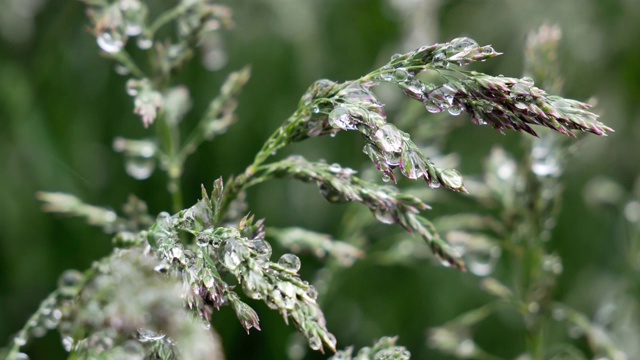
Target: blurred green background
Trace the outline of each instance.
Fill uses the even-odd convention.
[[[560,51],[561,71],[565,77],[565,96],[585,101],[595,95],[603,122],[617,131],[606,138],[582,137],[563,177],[565,183],[564,206],[549,246],[560,254],[565,265],[556,296],[596,320],[605,305],[627,317],[626,324],[605,323],[622,328],[617,339],[632,357],[639,356],[638,333],[639,268],[630,266],[634,240],[638,248],[638,215],[625,206],[638,194],[640,139],[640,2],[636,0],[543,0],[448,1],[442,0],[323,0],[240,0],[224,2],[234,10],[235,29],[221,33],[223,67],[215,72],[204,69],[199,58],[182,72],[179,81],[189,85],[195,106],[185,122],[194,124],[227,73],[250,63],[253,77],[241,96],[237,124],[189,159],[183,184],[187,205],[196,201],[201,183],[209,186],[215,178],[241,172],[270,133],[294,110],[300,96],[315,79],[324,78],[340,81],[356,78],[385,63],[392,54],[465,35],[506,54],[477,67],[494,75],[521,76],[522,52],[527,33],[545,23],[558,24],[563,32]],[[149,135],[132,111],[132,101],[124,91],[126,78],[115,73],[112,62],[101,57],[94,39],[87,31],[84,4],[78,1],[28,0],[0,0],[0,345],[6,344],[48,293],[54,289],[58,275],[67,268],[84,269],[111,250],[110,237],[80,221],[42,213],[33,195],[39,190],[73,193],[87,202],[118,209],[131,192],[147,202],[153,214],[171,208],[163,174],[156,172],[149,180],[135,181],[124,173],[122,156],[111,151],[114,137],[143,138]],[[475,277],[428,264],[382,266],[365,260],[346,270],[335,280],[323,306],[330,329],[337,335],[339,347],[364,346],[383,335],[400,335],[399,343],[408,347],[416,359],[447,358],[427,347],[425,330],[486,302],[489,297],[478,290]],[[338,236],[345,207],[327,204],[313,186],[277,180],[249,192],[250,209],[273,226],[301,226]],[[213,319],[229,358],[285,358],[294,332],[277,314],[254,302],[262,321],[262,331],[246,335],[230,309],[224,309]],[[459,153],[462,174],[477,174],[494,142],[516,150],[523,136],[513,133],[503,136],[469,123],[443,142],[445,151]],[[348,133],[335,138],[311,139],[288,149],[316,160],[322,158],[362,170],[370,166],[361,152],[362,140]],[[478,329],[479,344],[499,355],[513,359],[525,347],[520,335],[512,333],[510,319],[495,317]],[[26,347],[33,360],[65,357],[55,333]],[[311,279],[317,260],[303,258],[303,275]],[[431,213],[458,211],[464,202],[456,201]],[[424,121],[452,121],[446,117],[429,117],[425,110]],[[399,101],[388,99],[391,119]]]

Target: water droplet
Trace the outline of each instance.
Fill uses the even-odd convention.
[[[497,176],[502,180],[508,181],[508,180],[512,179],[516,172],[516,166],[514,162],[504,159],[498,167],[496,171]]]
[[[28,360],[30,359],[28,355],[26,353],[18,352],[20,353],[16,353],[13,359],[14,360]]]
[[[138,37],[136,41],[136,45],[137,45],[139,49],[144,50],[150,49],[151,48],[153,44],[153,40],[143,35],[139,37]]]
[[[295,255],[290,253],[286,253],[281,256],[278,261],[278,264],[289,272],[296,273],[298,272],[301,266],[301,262],[298,256]]]
[[[383,182],[389,182],[391,179],[389,175],[385,174],[383,174],[381,179],[382,179]]]
[[[398,82],[402,82],[406,81],[409,77],[409,74],[406,69],[402,68],[397,68],[393,73],[393,79]]]
[[[323,183],[319,185],[319,190],[322,196],[328,201],[332,203],[341,203],[348,202],[352,199],[346,197],[346,195],[338,190],[332,186]]]
[[[530,87],[534,85],[534,80],[530,77],[524,77],[520,79],[521,82]]]
[[[307,296],[313,300],[316,300],[318,296],[318,293],[315,287],[311,285],[309,285],[309,286],[305,293],[306,293]]]
[[[390,124],[387,124],[382,127],[374,134],[374,138],[376,139],[376,143],[383,151],[388,152],[400,152],[403,147],[403,140],[402,135],[394,125]]]
[[[139,23],[131,22],[127,22],[125,26],[125,33],[129,36],[133,37],[138,35],[141,34],[143,28],[141,24]]]
[[[452,40],[450,43],[450,47],[451,51],[456,52],[465,52],[473,50],[477,48],[478,48],[478,43],[474,40],[467,37],[460,37],[462,38],[457,38]]]
[[[254,239],[256,240],[251,240],[249,244],[255,251],[259,258],[264,259],[266,259],[265,260],[270,258],[272,253],[272,248],[270,244],[266,241],[262,239]]]
[[[552,317],[557,321],[564,321],[566,318],[566,312],[564,309],[560,308],[554,308],[552,312]]]
[[[204,230],[196,235],[196,244],[200,247],[204,247],[208,246],[211,242],[214,230],[210,228]]]
[[[236,239],[228,238],[223,249],[223,263],[227,268],[231,270],[235,270],[239,266],[242,261],[244,257],[244,250]]]
[[[560,257],[559,257],[555,255],[545,255],[543,258],[542,262],[542,266],[544,270],[555,275],[559,275],[561,274],[563,270],[563,266]]]
[[[390,67],[390,66],[386,66],[382,68],[381,69],[380,78],[385,81],[391,81],[394,79],[393,72],[393,68]]]
[[[454,105],[447,109],[450,114],[454,116],[457,116],[461,114],[463,110],[463,108],[461,105],[457,104]]]
[[[71,352],[74,348],[75,342],[73,338],[69,336],[64,336],[62,340],[62,343],[63,347],[66,352]]]
[[[84,275],[80,272],[76,270],[67,270],[58,278],[58,287],[61,295],[66,296],[74,296],[78,293],[79,287],[83,284],[84,280]]]
[[[157,341],[163,339],[166,335],[159,332],[155,332],[151,330],[141,328],[137,330],[138,332],[138,341],[143,342]]]
[[[412,179],[416,179],[423,176],[426,171],[426,162],[419,153],[412,149],[410,149],[402,153],[400,167],[401,171],[407,178]]]
[[[314,335],[308,339],[309,347],[313,350],[320,350],[322,347],[322,342],[320,338],[318,336]]]
[[[341,105],[333,109],[330,113],[328,117],[329,123],[332,127],[341,129],[346,130],[355,130],[356,128],[355,124],[350,114],[348,109],[344,106]]]
[[[559,175],[561,170],[559,165],[553,158],[549,158],[534,161],[532,165],[531,164],[531,169],[533,173],[540,177],[557,176]]]
[[[460,189],[463,185],[463,179],[461,175],[457,170],[453,169],[446,169],[439,173],[440,179],[447,188],[456,189]]]
[[[394,224],[395,222],[392,212],[386,209],[377,208],[374,212],[374,215],[377,220],[382,223],[387,224]]]
[[[430,188],[435,189],[440,188],[441,184],[439,180],[436,178],[429,178],[428,185]]]
[[[402,56],[402,54],[398,53],[396,53],[392,55],[391,60],[392,61],[394,61],[400,59]]]
[[[337,163],[333,163],[333,164],[329,166],[329,171],[335,174],[339,173],[343,170],[342,169],[341,165]]]
[[[487,276],[491,274],[494,270],[497,262],[501,255],[501,248],[497,246],[493,246],[487,249],[482,249],[482,251],[477,251],[468,253],[465,258],[469,271],[474,274],[478,276]]]
[[[14,337],[14,344],[19,347],[26,345],[27,341],[28,340],[24,337],[19,335]]]
[[[446,60],[446,56],[443,52],[439,52],[435,54],[434,55],[431,64],[432,66],[437,67],[444,68],[448,66],[448,62]]]
[[[121,51],[124,46],[124,41],[119,33],[115,32],[107,31],[103,31],[97,38],[97,43],[100,48],[104,51],[110,54],[115,54]]]
[[[143,180],[149,178],[155,169],[156,164],[154,159],[141,156],[129,156],[125,161],[125,169],[126,173],[135,179],[139,180]]]
[[[423,103],[427,111],[431,113],[438,113],[442,112],[443,109],[438,106],[439,105],[434,104],[431,100],[425,99],[425,100]]]
[[[117,74],[122,75],[124,76],[129,74],[130,72],[130,70],[126,67],[119,64],[118,64],[116,65],[115,65],[114,69]]]

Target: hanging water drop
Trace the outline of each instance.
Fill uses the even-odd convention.
[[[501,254],[501,249],[497,246],[491,246],[490,248],[478,250],[467,254],[465,261],[470,272],[478,276],[486,276],[491,274],[494,270],[498,260]]]
[[[378,208],[374,211],[374,215],[377,220],[382,223],[387,224],[394,224],[395,220],[392,213],[387,209]]]
[[[155,159],[141,156],[129,156],[125,161],[125,172],[132,177],[137,180],[144,180],[150,177],[155,169]]]
[[[14,355],[13,360],[30,360],[29,356],[25,353],[19,352]]]
[[[279,265],[289,272],[296,273],[300,270],[301,266],[301,262],[298,256],[295,255],[290,253],[286,253],[281,256],[278,261],[278,265]]]
[[[337,128],[344,130],[355,130],[356,128],[355,124],[352,120],[351,116],[348,109],[342,105],[335,108],[330,112],[328,117],[329,123],[332,127]]]
[[[456,104],[447,109],[450,115],[457,116],[461,114],[463,110],[462,106],[458,104]]]
[[[403,147],[403,139],[401,134],[395,126],[391,124],[387,124],[382,127],[374,134],[374,138],[376,139],[376,143],[383,151],[388,152],[400,152]]]
[[[423,103],[427,111],[431,113],[438,113],[442,112],[443,109],[438,106],[431,101],[432,100],[425,99],[425,100]]]
[[[108,30],[99,34],[96,41],[99,47],[104,51],[110,54],[115,54],[120,52],[125,45],[124,41],[119,33]]]
[[[412,179],[416,179],[423,176],[426,171],[426,164],[425,160],[421,157],[419,153],[414,150],[410,149],[402,154],[401,159],[400,165],[401,171],[407,178]]]

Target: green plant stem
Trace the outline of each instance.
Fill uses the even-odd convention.
[[[193,4],[182,4],[171,9],[165,12],[158,16],[154,22],[150,25],[149,30],[150,37],[153,38],[157,30],[166,24],[170,23],[172,21],[177,18],[186,11],[191,8],[192,5],[197,3],[193,1]]]
[[[115,60],[125,67],[130,71],[132,75],[138,78],[142,78],[146,77],[145,73],[139,68],[135,62],[129,55],[125,50],[124,50],[112,55]]]
[[[177,125],[169,123],[164,115],[158,116],[157,127],[159,132],[158,137],[160,141],[161,147],[166,157],[166,170],[168,178],[168,190],[171,195],[172,201],[172,210],[176,213],[183,209],[183,197],[180,183],[180,179],[182,175],[183,167],[183,159],[178,155],[179,141],[179,131]]]

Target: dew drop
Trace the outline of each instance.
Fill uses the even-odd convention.
[[[389,67],[391,66],[386,66],[381,69],[380,78],[385,81],[391,81],[394,79],[393,72],[393,68]]]
[[[110,54],[115,54],[120,52],[124,46],[124,42],[121,35],[117,33],[109,31],[103,31],[97,38],[97,43],[100,48],[104,51]]]
[[[25,353],[19,352],[18,354],[17,352],[13,358],[13,360],[28,360],[30,359],[28,355]]]
[[[196,235],[196,244],[200,247],[207,247],[211,242],[211,241],[213,234],[213,229],[209,228]]]
[[[143,28],[141,24],[133,22],[127,22],[125,26],[125,32],[127,35],[132,37],[141,34]]]
[[[351,116],[348,109],[344,106],[338,106],[331,111],[328,117],[329,123],[332,127],[337,128],[344,130],[355,130],[356,128],[355,124],[352,120]]]
[[[83,284],[84,280],[84,275],[80,272],[76,270],[67,270],[58,278],[58,287],[61,295],[66,296],[75,296],[79,290],[79,287]]]
[[[129,156],[125,161],[125,169],[126,173],[135,179],[139,180],[143,180],[149,178],[155,169],[156,164],[154,159],[141,156]]]
[[[14,344],[19,347],[26,345],[27,341],[27,339],[23,336],[17,335],[19,336],[14,337]]]
[[[137,330],[138,332],[138,340],[141,342],[146,342],[157,341],[163,339],[166,335],[159,332],[155,332],[151,330],[141,328]]]
[[[138,37],[136,41],[136,45],[137,45],[139,49],[143,50],[147,50],[151,48],[153,44],[153,40],[143,35],[143,36]]]
[[[456,104],[447,109],[450,115],[457,116],[461,114],[463,110],[462,106]]]
[[[231,239],[227,239],[226,243],[223,250],[223,263],[229,270],[234,270],[238,267],[242,260],[241,255],[243,255],[240,244],[238,244],[238,241],[230,238]]]
[[[494,270],[498,260],[501,254],[501,249],[497,246],[493,246],[488,249],[483,249],[483,251],[470,252],[465,258],[469,271],[474,274],[478,276],[487,276],[491,274]]]
[[[272,253],[272,248],[270,244],[266,241],[262,239],[255,239],[250,241],[250,245],[255,251],[259,258],[264,259],[266,259],[265,260],[270,258]]]
[[[320,350],[322,347],[322,343],[320,338],[314,335],[308,339],[309,347],[313,350]]]
[[[559,321],[564,321],[566,318],[566,312],[564,309],[560,308],[554,308],[552,312],[552,316],[554,320]]]
[[[70,352],[73,350],[75,343],[74,339],[72,337],[68,336],[64,336],[62,340],[62,344],[64,349],[66,352]]]
[[[412,179],[416,179],[423,176],[426,171],[426,163],[424,159],[415,151],[410,149],[402,154],[401,161],[400,165],[401,171],[407,178]]]
[[[335,174],[337,174],[341,172],[342,170],[342,168],[340,164],[334,163],[333,164],[329,166],[329,171]]]
[[[460,37],[462,38],[458,38],[454,39],[450,42],[451,50],[457,52],[470,51],[475,49],[478,48],[478,43],[474,40],[467,37]]]
[[[376,143],[383,151],[388,152],[400,152],[403,147],[403,139],[402,135],[394,125],[390,124],[387,124],[382,127],[374,134],[374,138],[376,139]]]
[[[397,81],[398,82],[402,82],[406,81],[409,77],[409,74],[406,69],[402,68],[397,68],[393,73],[393,80]]]
[[[435,189],[440,188],[441,184],[439,180],[436,178],[430,178],[428,182],[428,186],[433,189]]]
[[[460,189],[463,185],[463,179],[461,175],[457,170],[453,169],[444,169],[440,174],[440,179],[447,188],[454,189]]]
[[[306,293],[307,296],[313,300],[316,300],[318,296],[318,293],[314,286],[310,285],[309,286],[305,293]]]
[[[441,68],[447,67],[448,63],[446,60],[446,56],[444,53],[440,52],[434,55],[432,61],[432,66],[437,67],[443,67]]]
[[[383,182],[389,182],[391,179],[389,175],[385,174],[383,174],[382,179]]]
[[[443,109],[436,105],[430,100],[425,100],[423,103],[427,111],[431,113],[438,113],[442,112]]]
[[[301,262],[298,256],[295,255],[290,253],[286,253],[281,256],[278,261],[278,264],[282,267],[288,271],[293,273],[297,273],[301,267]]]
[[[390,210],[378,208],[374,211],[374,215],[377,220],[382,223],[387,224],[394,224],[395,220]]]

